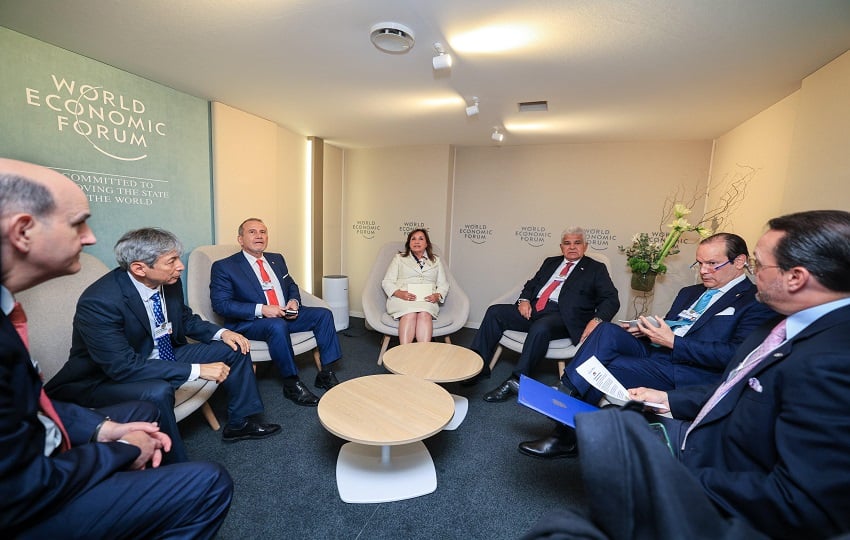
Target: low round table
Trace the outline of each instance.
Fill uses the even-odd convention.
[[[343,445],[338,458],[336,472],[338,488],[342,501],[352,503],[377,503],[407,499],[431,493],[436,490],[436,472],[433,461],[422,440],[442,430],[454,415],[454,402],[450,394],[438,385],[413,376],[383,374],[362,377],[345,381],[325,393],[319,403],[318,414],[320,422],[329,432],[350,442]]]
[[[437,342],[415,342],[395,347],[384,354],[383,361],[385,368],[393,373],[413,376],[437,383],[442,383],[462,381],[477,375],[483,367],[483,360],[478,354],[466,348],[450,344]],[[461,424],[468,411],[468,399],[462,396],[452,395],[455,405],[455,414],[451,421],[444,429],[453,431]]]

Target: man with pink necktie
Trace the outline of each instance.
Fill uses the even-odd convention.
[[[502,402],[517,394],[520,374],[529,375],[540,360],[544,358],[550,340],[570,338],[575,342],[582,341],[600,322],[612,320],[620,305],[617,291],[604,264],[586,256],[587,245],[583,228],[571,227],[562,231],[560,246],[562,255],[546,258],[537,273],[526,283],[515,304],[496,304],[489,307],[470,348],[481,356],[485,366],[480,374],[464,384],[473,384],[481,379],[490,377],[489,364],[504,330],[516,330],[528,333],[517,365],[508,379],[484,396],[486,402]]]
[[[796,213],[769,220],[769,229],[756,244],[752,265],[758,290],[757,298],[783,316],[765,323],[740,345],[719,384],[662,391],[640,387],[628,390],[635,401],[661,403],[660,412],[671,412],[673,419],[646,414],[664,427],[669,445],[662,445],[639,413],[612,408],[576,417],[582,474],[590,503],[589,518],[568,511],[544,517],[525,538],[559,538],[553,531],[593,530],[607,538],[757,538],[830,538],[850,531],[850,387],[850,212],[825,210]]]
[[[28,353],[29,335],[25,310],[13,295],[50,279],[80,271],[79,255],[83,247],[97,241],[87,223],[90,213],[86,196],[73,182],[58,172],[28,163],[0,158],[0,348],[0,530],[5,538],[214,538],[229,509],[233,487],[229,474],[219,464],[199,462],[162,466],[163,453],[171,449],[171,439],[158,428],[156,406],[144,401],[127,402],[96,410],[49,399],[43,390],[37,363]]]

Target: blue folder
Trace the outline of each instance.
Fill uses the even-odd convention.
[[[521,375],[518,398],[519,403],[570,427],[575,427],[575,414],[596,411],[597,407],[570,396],[525,375]]]

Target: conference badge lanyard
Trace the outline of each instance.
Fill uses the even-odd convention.
[[[165,308],[164,296],[162,293],[162,286],[160,286],[157,293],[160,297],[162,308],[163,322],[154,328],[154,332],[153,336],[155,340],[157,340],[165,336],[172,334],[172,323],[168,319],[167,311]]]

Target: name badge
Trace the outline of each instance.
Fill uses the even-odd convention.
[[[172,322],[164,322],[159,326],[154,329],[154,334],[153,336],[155,340],[168,335],[172,333]]]
[[[262,290],[265,291],[273,290],[273,283],[269,281],[270,282],[261,282]]]
[[[695,321],[699,317],[698,313],[690,309],[687,309],[680,312],[678,316],[681,319],[691,321]]]
[[[564,276],[556,276],[554,279],[555,282],[564,282],[566,279],[566,277]]]

